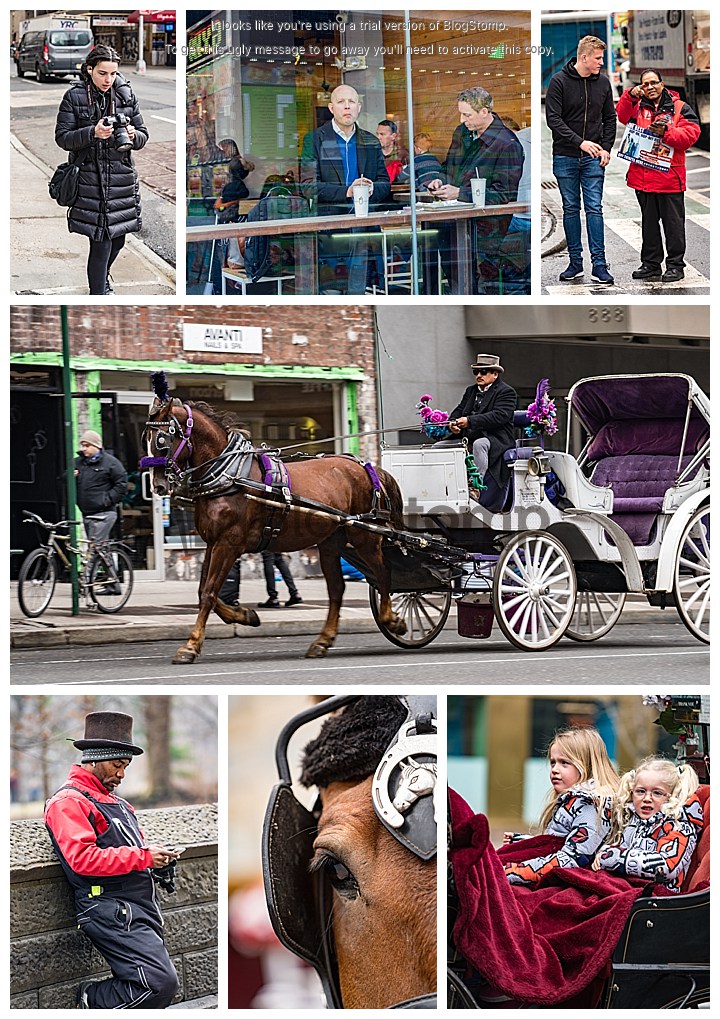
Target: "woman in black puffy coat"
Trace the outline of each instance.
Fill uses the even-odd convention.
[[[118,73],[119,55],[111,47],[100,45],[91,51],[82,70],[82,79],[65,93],[59,109],[55,132],[56,143],[81,163],[78,198],[68,214],[69,231],[87,236],[90,244],[87,272],[91,296],[113,294],[108,271],[123,247],[126,234],[140,231],[142,225],[139,183],[130,149],[122,151],[122,125],[105,124],[106,118],[125,117],[127,122],[124,127],[134,151],[142,148],[149,137],[130,83]]]

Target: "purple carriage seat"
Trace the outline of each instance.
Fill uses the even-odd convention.
[[[606,423],[594,438],[588,450],[587,461],[595,464],[590,480],[597,485],[611,488],[614,494],[612,519],[624,529],[637,547],[650,544],[655,521],[662,508],[665,493],[676,481],[678,474],[678,456],[682,441],[684,421],[677,419],[657,421],[625,419]],[[690,462],[693,454],[709,436],[709,424],[703,419],[692,419],[689,425],[684,455],[681,464],[682,469]]]

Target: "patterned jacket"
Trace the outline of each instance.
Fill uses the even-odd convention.
[[[659,811],[647,819],[643,819],[632,810],[631,820],[623,833],[620,845],[603,847],[598,856],[603,869],[629,876],[649,879],[664,885],[672,892],[680,892],[683,880],[687,871],[703,826],[703,810],[697,796],[693,795],[684,806],[678,819],[669,817]]]
[[[563,837],[565,841],[562,847],[548,856],[532,858],[522,863],[505,864],[505,870],[509,881],[514,884],[531,885],[538,884],[546,874],[558,867],[571,868],[586,867],[590,865],[599,847],[610,831],[612,800],[607,796],[599,807],[592,790],[594,784],[590,781],[571,788],[560,794],[553,814],[543,834]]]

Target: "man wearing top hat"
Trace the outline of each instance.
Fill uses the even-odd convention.
[[[500,378],[504,372],[498,355],[478,354],[476,362],[470,365],[477,381],[466,389],[460,402],[450,415],[449,427],[455,436],[468,439],[481,482],[489,473],[502,490],[509,478],[509,469],[503,458],[504,451],[514,446],[513,418],[518,402],[517,392]],[[454,440],[444,440],[443,445],[454,445]]]
[[[72,766],[67,781],[45,805],[45,823],[62,867],[74,893],[78,926],[106,959],[112,971],[112,978],[80,984],[77,999],[79,1008],[167,1008],[178,990],[178,978],[163,941],[163,919],[156,901],[153,873],[167,867],[179,854],[157,845],[146,845],[131,805],[114,793],[133,757],[144,752],[132,742],[132,716],[117,712],[94,712],[85,717],[85,737],[73,743],[82,753],[80,764]]]

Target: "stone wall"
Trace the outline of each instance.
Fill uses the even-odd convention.
[[[11,1008],[75,1008],[75,993],[80,980],[100,978],[110,975],[105,962],[86,937],[77,929],[71,892],[57,859],[42,820],[24,820],[11,823],[10,912],[11,936]],[[217,845],[217,807],[213,804],[139,811],[138,820],[148,843],[186,847],[177,867],[175,892],[169,895],[157,886],[158,898],[164,916],[167,947],[178,974],[181,988],[175,1002],[195,1002],[197,1007],[211,1007],[217,993],[218,899]]]

